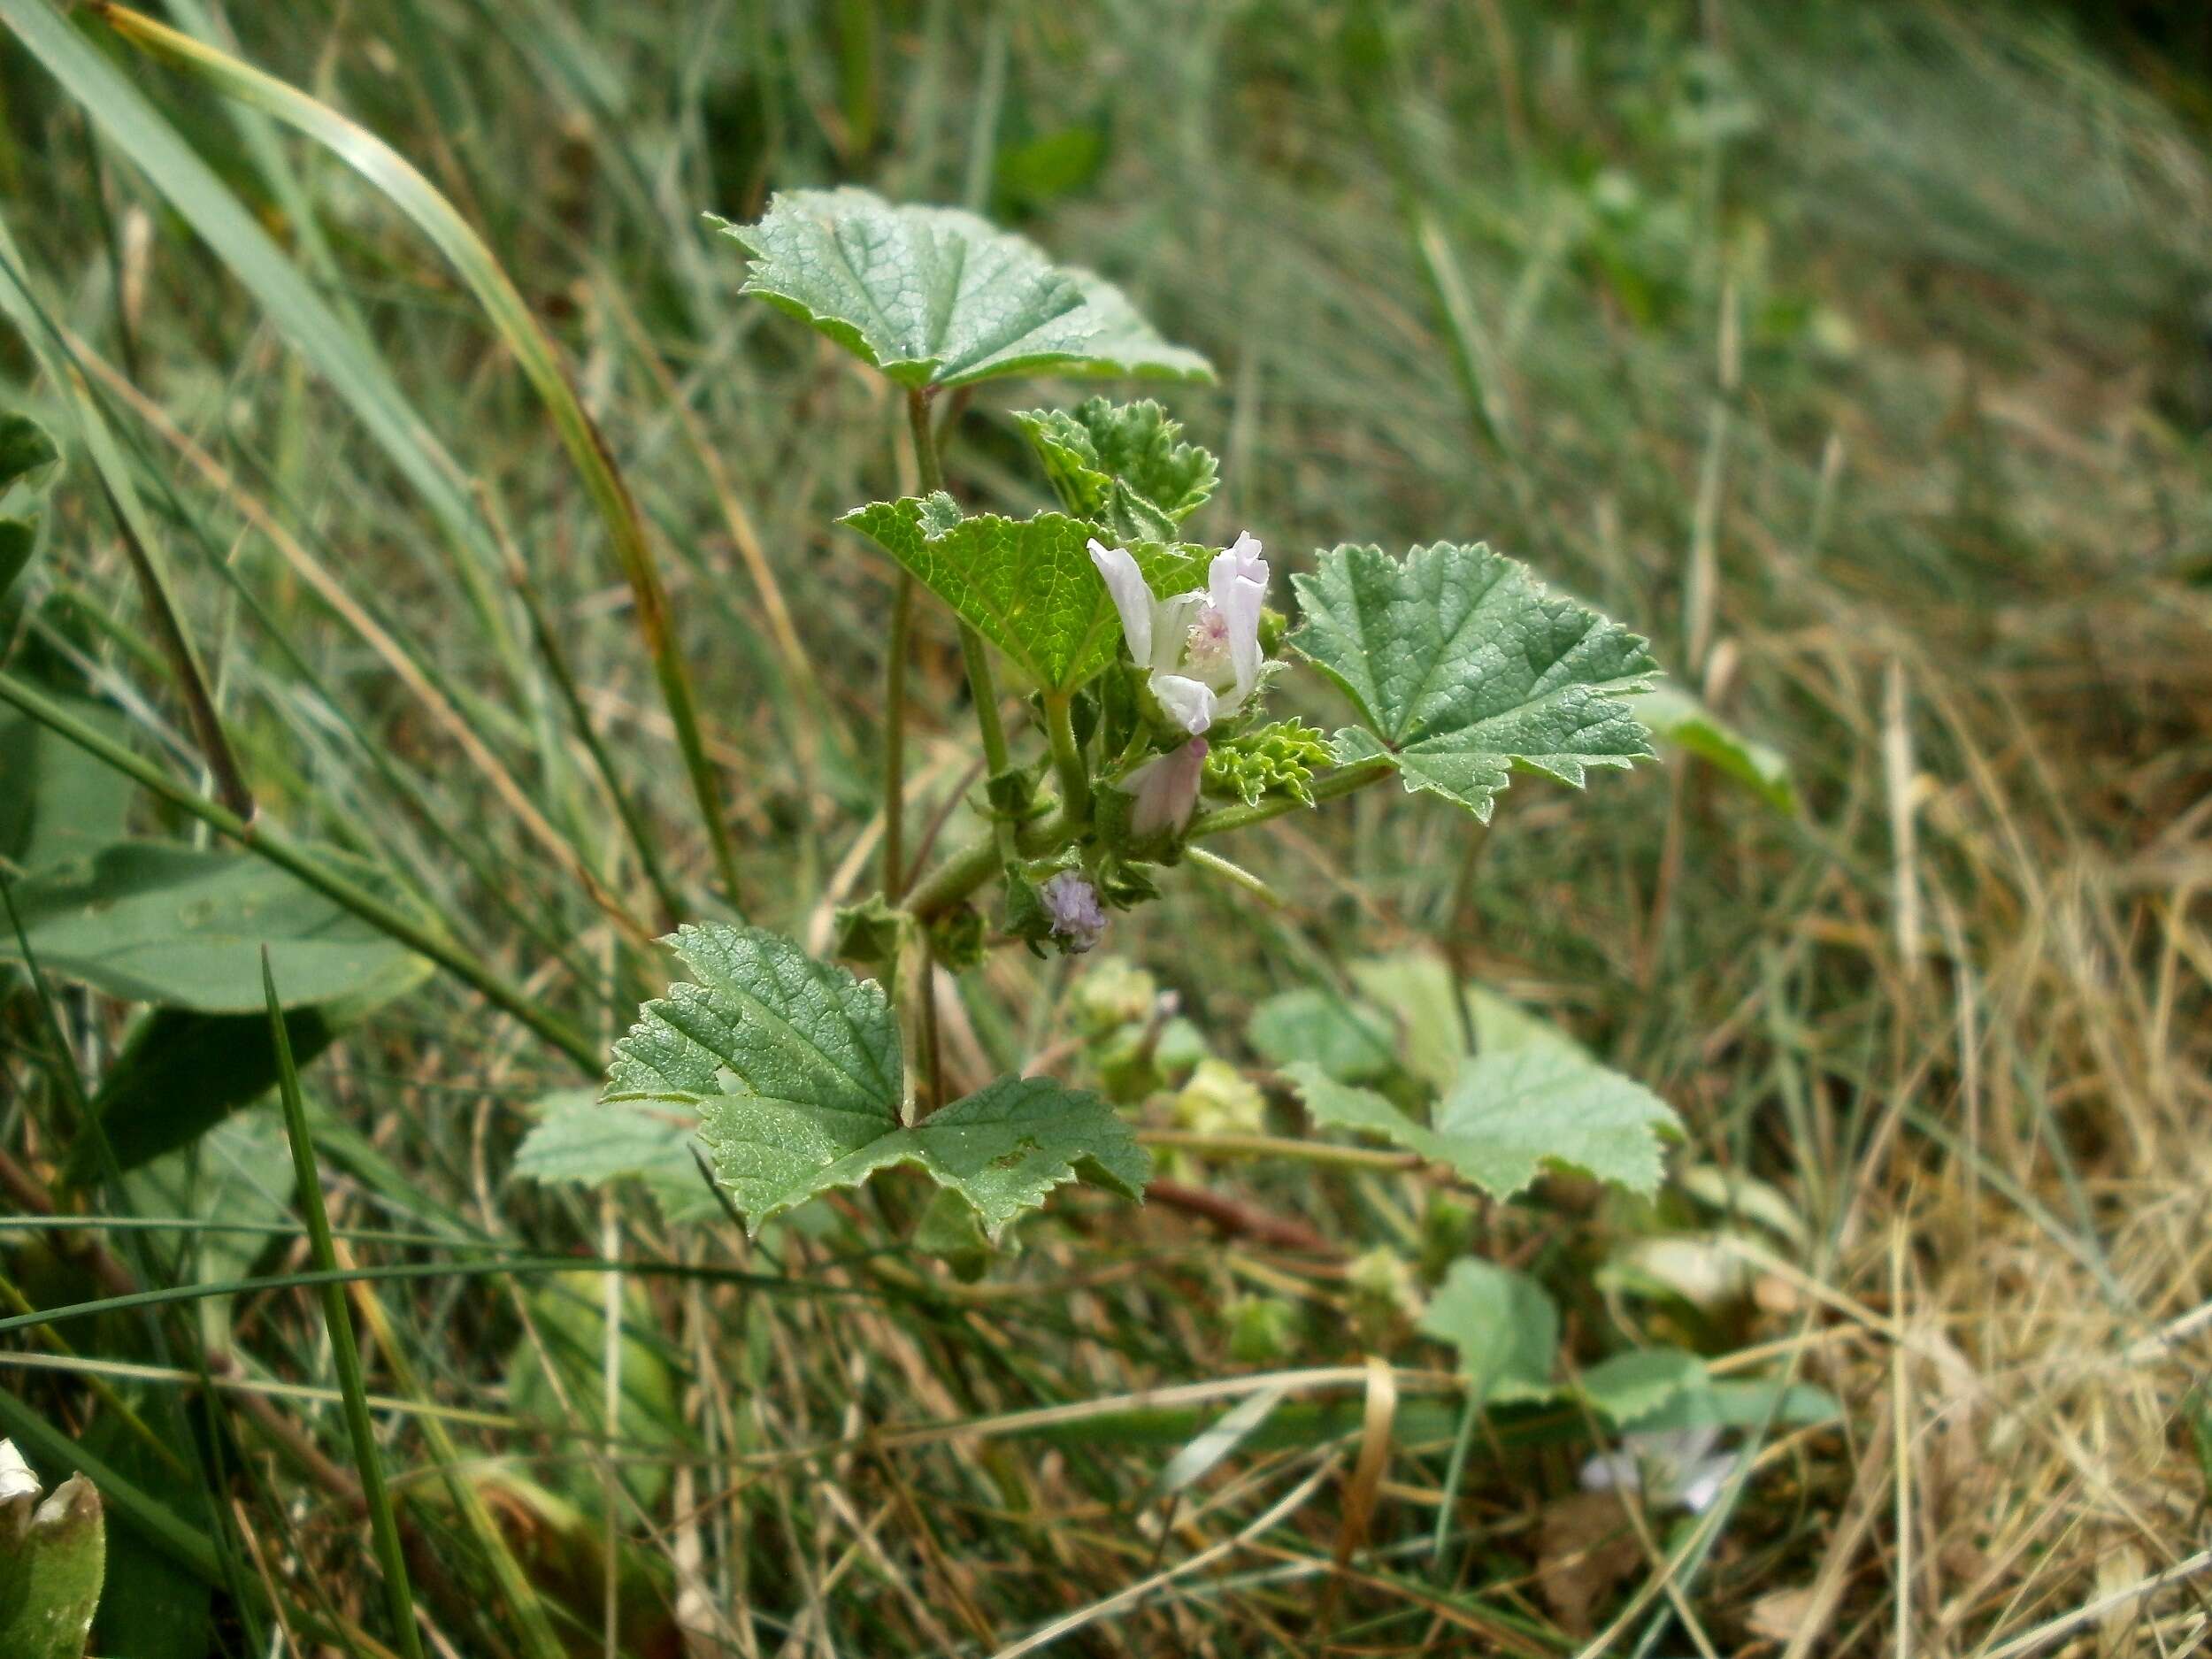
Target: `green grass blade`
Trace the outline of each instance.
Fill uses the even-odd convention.
[[[263,306],[280,330],[350,406],[369,434],[424,498],[457,554],[457,569],[473,605],[515,680],[522,681],[524,658],[496,590],[497,548],[465,486],[465,472],[437,442],[373,348],[334,312],[237,197],[134,86],[45,0],[0,0],[0,18],[116,146],[140,169]]]
[[[401,1652],[410,1659],[422,1659],[411,1594],[396,1522],[367,1404],[367,1392],[342,1286],[334,1279],[322,1286],[323,1313],[343,1399],[344,1414],[352,1442],[392,1622]],[[261,952],[263,982],[278,1064],[279,1090],[291,1148],[302,1212],[318,1268],[334,1273],[337,1263],[308,1122],[266,946]]]
[[[726,895],[741,908],[735,856],[701,731],[691,680],[674,638],[668,599],[639,511],[600,432],[575,393],[552,341],[492,252],[469,224],[415,166],[369,130],[281,81],[126,8],[107,6],[100,13],[119,34],[195,74],[226,95],[247,102],[329,149],[383,193],[440,250],[477,299],[542,401],[603,520],[634,601],[638,626],[656,672]]]

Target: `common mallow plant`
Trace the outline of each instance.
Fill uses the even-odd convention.
[[[672,1179],[687,1162],[691,1113],[718,1180],[750,1229],[818,1194],[899,1163],[920,1167],[989,1238],[1071,1178],[1140,1198],[1149,1166],[1129,1123],[1106,1101],[1047,1078],[1008,1076],[949,1100],[935,1071],[931,980],[972,968],[995,946],[1078,955],[1097,947],[1121,913],[1154,900],[1194,845],[1390,780],[1486,821],[1517,764],[1578,786],[1591,766],[1621,766],[1651,751],[1626,697],[1648,689],[1655,666],[1642,641],[1481,544],[1440,541],[1398,555],[1356,544],[1319,552],[1284,584],[1249,531],[1223,547],[1192,544],[1181,526],[1214,491],[1217,465],[1156,403],[1088,402],[1016,415],[1060,507],[1022,518],[972,510],[946,490],[939,457],[946,391],[1020,375],[1209,381],[1206,360],[1161,338],[1116,288],[969,215],[844,189],[780,194],[757,224],[716,223],[750,262],[743,289],[805,323],[888,379],[906,401],[921,487],[915,496],[858,506],[838,521],[895,569],[883,729],[885,839],[880,891],[842,913],[837,952],[866,979],[758,927],[687,926],[670,941],[695,975],[646,1007],[615,1051],[601,1109],[572,1141],[557,1118],[534,1134],[522,1166],[549,1179],[588,1173],[564,1155],[632,1112],[638,1134],[626,1169]],[[1647,1188],[1671,1114],[1642,1090],[1595,1087],[1564,1044],[1531,1063],[1494,1056],[1418,1124],[1384,1096],[1317,1070],[1286,1067],[1315,1118],[1417,1146],[1495,1192],[1511,1191],[1555,1162]],[[918,603],[950,611],[961,634],[983,771],[972,801],[986,827],[905,884],[903,664]],[[1266,711],[1278,681],[1310,668],[1342,695],[1351,718],[1332,735]]]

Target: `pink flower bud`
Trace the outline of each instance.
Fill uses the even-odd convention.
[[[1204,738],[1194,738],[1180,748],[1151,759],[1118,786],[1134,797],[1131,827],[1137,838],[1145,839],[1162,833],[1180,833],[1188,825],[1197,804],[1209,746]]]

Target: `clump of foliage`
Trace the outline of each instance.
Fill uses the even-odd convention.
[[[757,225],[718,224],[752,261],[745,288],[810,325],[903,389],[924,495],[858,507],[841,518],[901,571],[887,699],[886,820],[902,816],[902,689],[911,583],[958,618],[985,773],[975,805],[988,827],[906,888],[895,833],[887,836],[884,888],[856,910],[844,939],[882,975],[867,982],[770,933],[722,923],[687,926],[673,942],[697,977],[645,1006],[609,1071],[608,1106],[694,1111],[716,1176],[750,1228],[825,1191],[910,1164],[966,1202],[986,1238],[1072,1178],[1141,1197],[1148,1159],[1106,1102],[1044,1079],[1005,1079],[947,1101],[926,1039],[933,974],[969,967],[992,937],[1081,955],[1217,836],[1394,779],[1486,822],[1517,764],[1572,784],[1652,752],[1628,698],[1649,689],[1656,667],[1641,640],[1483,544],[1440,541],[1394,557],[1374,546],[1338,546],[1292,580],[1299,625],[1270,625],[1271,565],[1253,536],[1217,550],[1182,541],[1179,526],[1214,490],[1219,468],[1156,403],[1082,404],[1017,417],[1062,505],[1024,519],[965,510],[943,488],[936,399],[944,389],[1025,373],[1207,379],[1204,359],[1162,340],[1111,286],[957,210],[901,206],[849,188],[780,195]],[[1317,1120],[1377,1133],[1440,1159],[1486,1190],[1510,1195],[1551,1163],[1650,1189],[1659,1172],[1653,1136],[1675,1127],[1667,1108],[1596,1066],[1484,1056],[1447,1094],[1426,1128],[1365,1091],[1294,1071]],[[1339,687],[1355,718],[1331,736],[1267,715],[1270,691],[1302,664]],[[1042,741],[1024,746],[1002,720],[1003,671]],[[546,1126],[530,1158],[576,1136],[572,1123]],[[585,1174],[634,1172],[618,1154]]]

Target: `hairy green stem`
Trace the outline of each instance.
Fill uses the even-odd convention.
[[[985,641],[972,626],[961,619],[958,628],[965,670],[987,762],[987,777],[1006,770],[1009,749],[999,711],[994,672]],[[926,495],[944,490],[944,478],[937,427],[933,419],[933,392],[916,388],[907,393],[907,407],[920,490]]]
[[[907,908],[918,920],[932,921],[954,909],[998,871],[999,860],[994,840],[978,840],[951,854],[912,890]],[[1195,840],[1263,823],[1299,808],[1299,802],[1279,795],[1254,806],[1221,809],[1198,817],[1190,827],[1187,839]],[[1315,802],[1336,799],[1395,774],[1395,767],[1388,759],[1379,758],[1337,770],[1314,784]],[[1025,839],[1023,850],[1041,856],[1071,841],[1079,827],[1064,812],[1056,816],[1033,841]]]
[[[1048,695],[1044,700],[1053,764],[1062,789],[1064,813],[1072,825],[1087,826],[1091,813],[1090,782],[1086,761],[1073,732],[1070,694]]]
[[[1416,1171],[1425,1168],[1427,1161],[1414,1153],[1334,1145],[1324,1142],[1260,1134],[1215,1133],[1165,1129],[1140,1130],[1138,1138],[1142,1144],[1187,1150],[1215,1157],[1297,1161],[1354,1169]]]
[[[1008,742],[997,704],[995,678],[985,641],[973,627],[964,621],[959,626],[960,642],[987,764],[986,777],[994,777],[1009,769]]]
[[[200,797],[150,762],[83,722],[31,686],[0,672],[0,702],[6,702],[217,832],[283,869],[394,939],[448,970],[595,1077],[603,1069],[598,1046],[457,945],[421,925],[396,906],[333,872],[261,817],[250,821],[225,807]]]
[[[1288,795],[1278,795],[1254,805],[1224,808],[1199,815],[1191,824],[1187,839],[1195,840],[1256,825],[1299,809],[1302,803]],[[1394,774],[1397,767],[1390,759],[1379,757],[1339,769],[1314,783],[1312,794],[1316,803],[1340,797]]]
[[[886,717],[882,782],[884,826],[882,849],[882,885],[887,896],[895,903],[903,891],[903,795],[906,683],[916,588],[914,578],[902,568],[895,585],[886,677]]]

